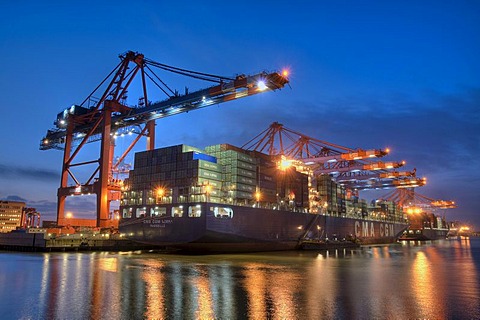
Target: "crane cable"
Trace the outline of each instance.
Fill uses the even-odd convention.
[[[233,81],[234,79],[232,78],[221,76],[189,70],[171,66],[150,60],[151,59],[145,59],[145,63],[162,69],[171,72],[183,75],[202,80],[213,82],[220,83],[224,80]]]

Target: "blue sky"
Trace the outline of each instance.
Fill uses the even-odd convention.
[[[476,1],[307,1],[298,4],[288,1],[201,2],[119,1],[103,4],[87,1],[74,5],[64,1],[19,1],[0,4],[0,43],[3,59],[0,75],[2,120],[0,141],[4,151],[0,155],[0,199],[24,199],[48,218],[53,218],[63,152],[38,150],[40,140],[53,124],[56,114],[72,104],[81,102],[118,62],[117,55],[129,50],[141,52],[150,59],[178,67],[228,76],[240,73],[252,74],[265,70],[278,70],[288,66],[291,71],[291,87],[278,92],[264,94],[157,121],[157,147],[183,143],[200,147],[220,143],[242,145],[274,121],[281,122],[287,127],[317,138],[353,148],[393,148],[388,160],[405,160],[409,170],[417,167],[417,175],[428,177],[428,185],[416,190],[427,197],[456,200],[459,207],[446,213],[449,220],[457,219],[480,225],[480,187],[480,62],[479,58],[480,3]],[[93,210],[92,199],[85,197],[69,204],[72,211]],[[166,77],[166,81],[181,91],[188,80]],[[192,84],[191,89],[206,87],[207,83]]]

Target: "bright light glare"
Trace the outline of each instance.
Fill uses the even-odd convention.
[[[213,187],[211,185],[207,184],[205,187],[205,192],[207,193],[211,193],[213,191]]]
[[[292,164],[292,162],[291,161],[286,159],[282,159],[280,162],[280,168],[281,170],[285,170],[291,166]]]
[[[158,188],[157,191],[157,196],[162,197],[165,195],[165,189],[162,188]]]
[[[262,80],[258,81],[257,84],[258,90],[263,91],[266,89],[267,89],[267,87],[264,81]]]

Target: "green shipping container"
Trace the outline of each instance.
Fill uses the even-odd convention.
[[[213,186],[214,188],[221,189],[222,187],[222,182],[220,181],[214,180],[212,179],[198,178],[198,185],[204,185],[209,184]]]
[[[213,163],[208,161],[202,160],[197,160],[199,164],[199,168],[208,170],[220,173],[222,173],[223,169],[222,165],[221,165],[217,163]]]
[[[198,172],[198,177],[200,178],[211,179],[219,181],[223,180],[222,179],[222,175],[221,173],[208,170],[204,169],[199,169]]]

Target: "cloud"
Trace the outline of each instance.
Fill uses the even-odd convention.
[[[21,180],[26,179],[30,180],[31,179],[39,180],[49,182],[53,181],[57,181],[61,178],[58,172],[53,170],[49,170],[41,168],[28,168],[11,165],[0,164],[0,178],[11,179],[19,179]]]
[[[35,208],[42,216],[42,220],[56,220],[57,203],[53,201],[49,200],[39,200],[37,201],[25,201],[27,202],[27,206]]]
[[[65,205],[65,212],[72,212],[73,216],[77,218],[92,219],[96,219],[96,201],[95,196],[78,196],[76,197],[67,197]],[[38,201],[29,201],[27,204],[32,207],[34,207],[44,216],[48,216],[49,220],[50,219],[56,220],[57,208],[57,204],[55,201],[43,200]]]
[[[92,195],[93,196],[78,196],[68,197],[66,201],[65,210],[72,212],[73,216],[79,218],[92,219],[96,219],[96,197]]]
[[[14,195],[10,195],[5,198],[6,201],[10,201],[25,202],[27,202],[27,200],[26,199],[19,196]]]
[[[73,213],[76,218],[92,219],[96,219],[96,201],[95,196],[82,196],[80,197],[68,197],[66,201],[65,212],[69,211]],[[14,201],[25,202],[27,207],[35,208],[41,215],[43,220],[56,220],[57,212],[57,202],[49,200],[31,200],[15,195],[9,195],[3,200],[10,201]]]

